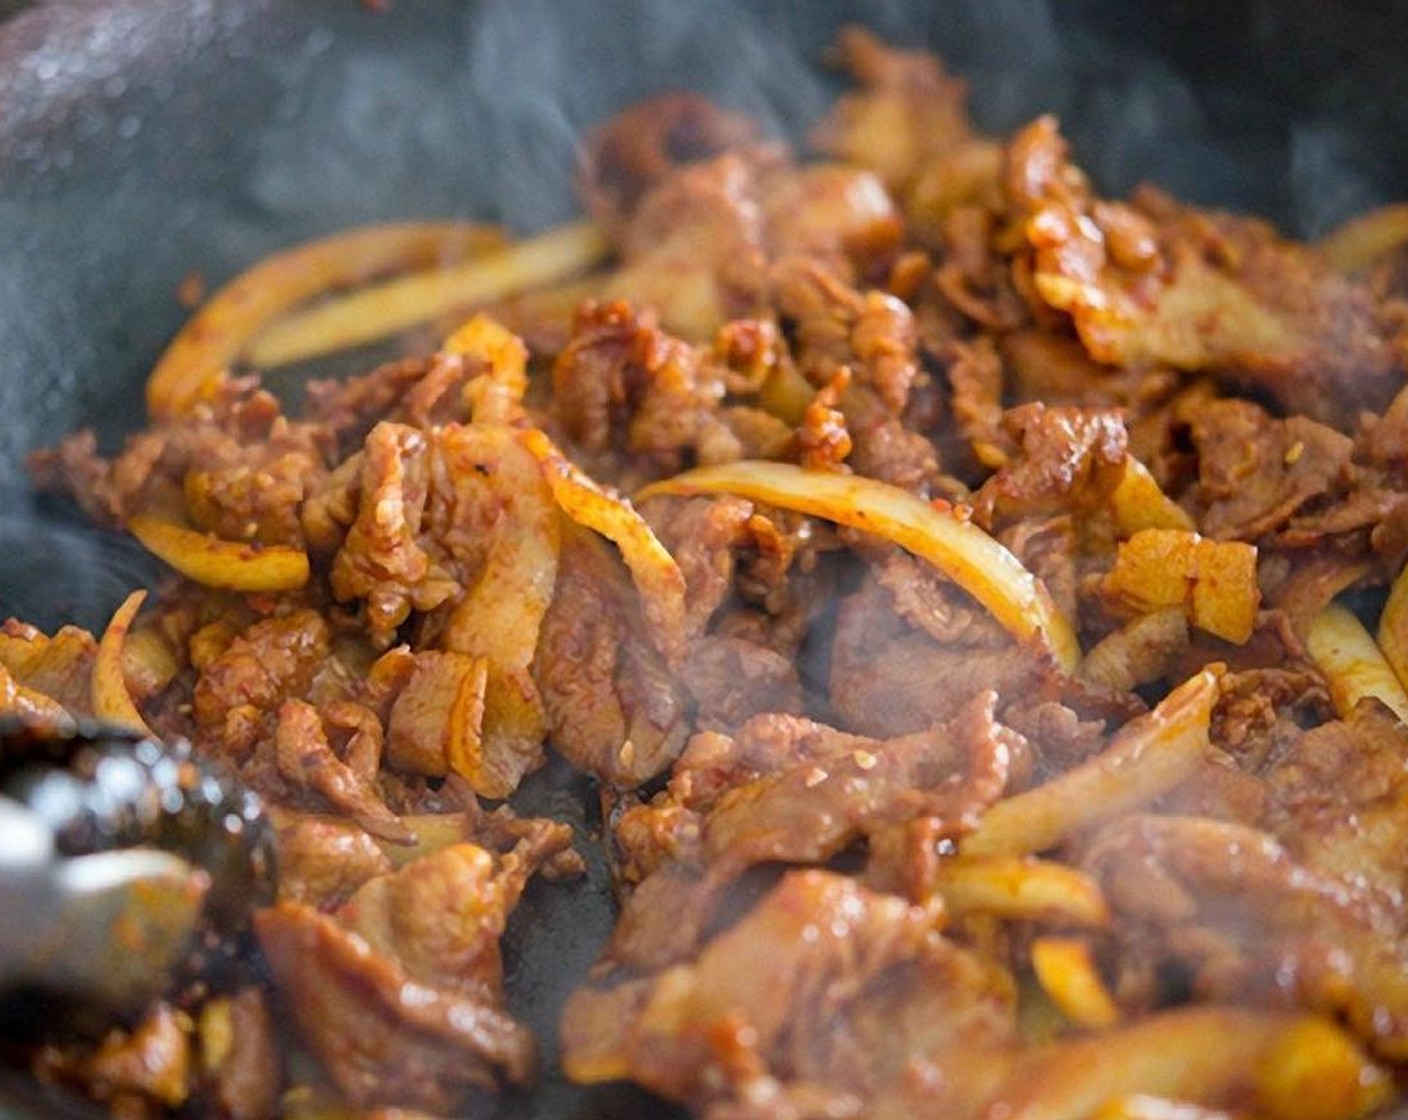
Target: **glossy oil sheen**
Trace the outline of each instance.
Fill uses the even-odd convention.
[[[212,287],[279,246],[361,222],[422,217],[488,218],[527,231],[570,216],[573,143],[580,130],[633,98],[666,89],[697,88],[762,117],[778,132],[800,138],[840,86],[820,64],[840,25],[861,20],[896,42],[938,48],[971,83],[979,121],[1003,131],[1042,111],[1057,111],[1081,161],[1105,190],[1121,192],[1146,177],[1198,203],[1263,213],[1291,231],[1313,236],[1355,211],[1408,194],[1408,3],[1252,0],[1248,3],[996,0],[907,1],[571,0],[391,0],[380,13],[353,0],[74,0],[31,6],[0,2],[0,169],[0,617],[15,612],[50,628],[70,616],[93,628],[150,569],[135,548],[90,532],[65,509],[33,499],[24,482],[22,456],[79,424],[93,424],[108,445],[142,421],[142,378],[185,314],[174,292],[193,270]],[[538,1032],[550,1071],[539,1088],[478,1115],[619,1119],[670,1114],[631,1089],[578,1090],[553,1073],[560,1003],[597,954],[615,913],[603,865],[592,843],[588,881],[530,888],[506,942],[508,1004]],[[524,809],[558,814],[593,835],[592,790],[559,764],[528,783]],[[0,1071],[0,1105],[33,1116],[88,1112]]]

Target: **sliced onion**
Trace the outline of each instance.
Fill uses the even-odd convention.
[[[308,557],[304,551],[287,546],[270,546],[220,539],[154,515],[137,515],[128,520],[127,527],[145,548],[186,577],[205,586],[244,592],[268,592],[294,590],[307,583],[310,572]]]
[[[94,717],[149,737],[152,732],[138,711],[126,683],[123,656],[127,638],[136,615],[147,595],[146,590],[138,590],[131,593],[113,615],[98,645],[91,675],[91,699]]]
[[[607,493],[569,460],[540,429],[522,430],[517,437],[538,461],[557,504],[571,520],[606,537],[618,546],[642,600],[645,618],[662,653],[673,660],[683,657],[685,633],[685,581],[679,566],[629,500]]]
[[[646,487],[638,496],[728,493],[819,517],[879,535],[930,562],[992,613],[1001,625],[1021,640],[1040,640],[1063,669],[1074,672],[1081,654],[1074,628],[1053,603],[1043,584],[999,542],[955,511],[943,512],[907,491],[876,480],[858,476],[807,470],[791,464],[762,461],[744,461],[700,468]]]
[[[450,312],[494,302],[539,286],[557,283],[581,274],[606,259],[612,244],[603,227],[587,221],[569,224],[528,239],[496,247],[460,265],[432,268],[363,288],[285,318],[257,337],[247,352],[254,365],[269,368],[376,341]]]
[[[521,405],[528,387],[527,370],[528,350],[522,339],[488,316],[480,312],[449,335],[442,347],[443,352],[477,359],[486,363],[488,372],[476,378],[466,387],[473,423],[477,425],[514,423],[522,413]]]
[[[1376,259],[1408,242],[1408,204],[1395,204],[1381,207],[1359,215],[1342,224],[1321,239],[1316,247],[1335,269],[1342,272],[1355,272],[1373,263]]]
[[[1208,750],[1210,717],[1219,693],[1220,666],[1201,670],[1167,695],[1154,710],[1123,727],[1104,752],[1044,784],[993,804],[980,818],[977,829],[961,841],[960,851],[963,856],[1019,855],[1053,849],[1068,835],[1136,808],[1173,788],[1193,773]]]
[[[1253,1103],[1250,1114],[1283,1120],[1319,1120],[1363,1116],[1391,1097],[1391,1082],[1364,1054],[1346,1032],[1326,1019],[1308,1015],[1214,1005],[1198,1005],[1161,1012],[1091,1035],[1030,1048],[1018,1057],[1016,1073],[984,1113],[1014,1120],[1087,1120],[1109,1101],[1134,1094],[1145,1094],[1214,1107],[1234,1102]],[[1300,1082],[1298,1095],[1285,1091],[1289,1082]]]
[[[1347,717],[1362,698],[1374,696],[1385,704],[1402,720],[1408,721],[1408,695],[1387,659],[1365,627],[1353,613],[1338,603],[1330,603],[1313,616],[1306,634],[1307,649],[1328,680],[1332,700],[1341,717]]]
[[[1143,529],[1167,529],[1191,531],[1197,528],[1191,516],[1163,492],[1149,470],[1132,455],[1126,458],[1124,475],[1111,496],[1111,506],[1120,535],[1127,537]]]
[[[1012,920],[1052,922],[1071,927],[1100,928],[1109,924],[1110,912],[1099,884],[1087,874],[1065,864],[1023,856],[957,857],[942,860],[935,885],[948,911],[956,915],[981,914]]]
[[[446,426],[441,435],[441,453],[448,470],[495,492],[500,515],[494,528],[485,533],[486,554],[480,571],[455,606],[440,641],[445,649],[488,659],[487,688],[482,695],[482,741],[477,743],[473,768],[454,766],[482,797],[503,798],[511,794],[525,774],[541,765],[548,724],[541,697],[530,672],[545,616],[555,595],[562,525],[555,498],[536,459],[517,441],[518,432],[504,425],[478,422],[468,426]],[[475,464],[493,467],[483,478],[475,474]]]
[[[1179,529],[1144,528],[1119,544],[1115,563],[1103,582],[1107,593],[1144,614],[1170,607],[1181,607],[1192,625],[1234,644],[1245,644],[1253,633],[1260,601],[1256,546],[1240,541],[1219,541]]]
[[[462,223],[416,223],[370,226],[299,245],[266,258],[228,282],[186,323],[159,359],[147,383],[148,412],[156,419],[179,416],[216,391],[227,369],[262,330],[291,309],[312,298],[337,289],[360,284],[385,273],[444,264],[503,245],[504,235],[491,227]]]
[[[1377,643],[1403,688],[1408,689],[1408,566],[1405,566],[1393,583],[1381,614],[1377,629]]]
[[[63,705],[51,697],[19,682],[4,665],[0,663],[0,715],[16,716],[32,725],[57,731],[72,729],[76,722]]]
[[[1088,1028],[1111,1027],[1121,1019],[1120,1011],[1098,971],[1091,954],[1089,942],[1079,938],[1050,936],[1036,938],[1031,945],[1031,964],[1038,983],[1052,1001],[1068,1019],[1080,1026]]]

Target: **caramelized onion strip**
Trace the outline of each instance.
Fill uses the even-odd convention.
[[[1352,612],[1338,603],[1330,603],[1312,618],[1306,634],[1307,649],[1328,680],[1332,700],[1341,716],[1347,717],[1362,698],[1373,696],[1383,702],[1402,720],[1408,720],[1408,695],[1391,665],[1366,628]]]
[[[1181,605],[1192,625],[1235,644],[1245,644],[1252,635],[1260,602],[1256,546],[1242,541],[1217,541],[1189,531],[1146,527],[1119,544],[1115,562],[1104,583],[1108,593],[1142,614]]]
[[[1381,207],[1355,217],[1343,223],[1321,239],[1316,247],[1334,268],[1342,272],[1355,272],[1368,266],[1381,257],[1408,242],[1408,204],[1395,204]]]
[[[14,716],[31,725],[59,731],[70,729],[75,725],[74,719],[58,701],[18,681],[4,665],[0,663],[0,716]]]
[[[1043,584],[1002,544],[954,510],[942,511],[907,491],[873,479],[804,469],[790,464],[761,461],[743,461],[693,470],[645,488],[637,498],[660,494],[685,495],[728,493],[819,517],[879,535],[930,562],[992,613],[1001,625],[1019,639],[1041,641],[1062,668],[1073,672],[1081,656],[1073,625],[1060,613]]]
[[[1068,1019],[1080,1026],[1090,1028],[1111,1027],[1120,1020],[1121,1014],[1094,962],[1088,942],[1080,938],[1047,936],[1034,939],[1031,948],[1031,962],[1034,973],[1042,989]]]
[[[576,467],[540,429],[522,430],[517,437],[538,461],[557,504],[571,520],[602,535],[617,545],[641,596],[645,618],[663,654],[672,659],[682,656],[685,633],[685,581],[679,566],[629,500],[609,494]]]
[[[1138,807],[1179,784],[1196,769],[1208,749],[1210,717],[1219,692],[1220,666],[1197,672],[1172,692],[1151,712],[1124,726],[1104,752],[1044,784],[993,804],[982,816],[976,830],[961,841],[960,850],[964,856],[1013,855],[1050,850],[1068,835]]]
[[[935,885],[948,911],[956,915],[979,914],[1006,919],[1058,923],[1067,927],[1099,928],[1109,924],[1110,912],[1099,884],[1087,874],[1061,863],[1021,856],[959,857],[942,860]]]
[[[1378,645],[1401,685],[1408,691],[1408,566],[1405,566],[1393,583],[1379,619],[1376,635]]]
[[[548,721],[531,669],[543,623],[555,593],[560,549],[561,522],[554,496],[537,461],[517,441],[518,432],[502,424],[477,422],[472,425],[444,432],[440,445],[450,469],[469,474],[478,466],[486,471],[479,482],[494,492],[503,520],[485,537],[486,553],[482,568],[453,609],[441,640],[443,648],[487,659],[487,684],[483,692],[482,739],[450,768],[466,778],[480,796],[507,798],[525,774],[541,765]],[[509,396],[498,397],[492,385],[479,399],[508,406]]]
[[[1143,529],[1167,529],[1191,531],[1197,528],[1191,516],[1163,492],[1148,468],[1131,455],[1126,458],[1124,474],[1111,496],[1111,507],[1120,535],[1127,537]]]
[[[1164,1012],[1084,1038],[1047,1044],[1019,1056],[1016,1074],[986,1113],[1016,1120],[1084,1120],[1109,1101],[1138,1092],[1217,1108],[1251,1096],[1258,1106],[1253,1114],[1277,1120],[1325,1120],[1361,1116],[1386,1100],[1391,1090],[1383,1071],[1371,1063],[1342,1029],[1317,1017],[1209,1005]]]
[[[452,262],[503,245],[503,233],[491,227],[464,223],[413,223],[369,226],[298,245],[265,258],[227,283],[185,324],[160,357],[146,384],[149,415],[156,419],[177,417],[214,393],[229,366],[239,358],[259,333],[298,305],[336,289],[363,284],[379,275]]]
[[[370,343],[451,312],[501,300],[533,288],[562,282],[588,271],[606,258],[612,245],[604,229],[592,222],[578,222],[489,250],[461,264],[432,268],[364,287],[289,316],[269,327],[250,346],[248,356],[257,367],[269,368]]]
[[[272,592],[298,589],[307,582],[310,572],[307,554],[302,550],[287,546],[263,546],[252,543],[220,539],[151,514],[130,517],[127,527],[146,549],[188,578],[205,586],[245,592]]]
[[[487,371],[475,378],[464,388],[470,407],[474,424],[510,424],[519,419],[528,385],[527,368],[528,350],[522,339],[485,314],[479,312],[452,333],[442,345],[442,352],[475,359],[484,363]]]
[[[132,624],[148,592],[140,589],[131,593],[114,613],[98,644],[91,677],[91,694],[94,717],[149,737],[152,733],[133,701],[125,679],[124,651]]]

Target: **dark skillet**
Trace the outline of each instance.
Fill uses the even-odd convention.
[[[17,614],[49,628],[67,619],[98,627],[123,593],[151,573],[133,549],[96,536],[27,491],[22,455],[80,424],[94,424],[108,441],[142,422],[142,377],[184,316],[174,291],[191,270],[216,284],[280,245],[357,223],[414,216],[498,220],[524,231],[570,216],[573,136],[634,97],[669,88],[698,88],[800,137],[837,88],[818,64],[841,23],[861,20],[895,41],[937,47],[972,82],[979,120],[999,130],[1045,110],[1060,113],[1080,159],[1106,190],[1118,192],[1147,177],[1196,202],[1263,213],[1293,232],[1312,236],[1357,210],[1408,195],[1408,3],[1277,2],[1128,4],[1127,0],[974,0],[964,3],[667,0],[447,2],[391,0],[380,13],[353,0],[74,0],[34,6],[1,1],[0,124],[0,615]],[[589,882],[533,889],[515,919],[508,946],[510,1006],[537,1029],[551,1060],[560,1003],[595,955],[613,917],[602,865],[595,859]],[[628,1090],[580,1092],[552,1073],[532,1096],[505,1100],[495,1116],[606,1117],[663,1115],[657,1104]],[[586,784],[554,770],[531,783],[527,807],[566,816],[589,829]],[[33,1116],[72,1109],[11,1076],[0,1097]]]

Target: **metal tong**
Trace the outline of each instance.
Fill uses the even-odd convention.
[[[257,800],[233,778],[194,758],[185,742],[167,743],[88,723],[61,731],[0,719],[0,1024],[11,1030],[77,1018],[97,1024],[132,1015],[225,952],[242,935],[254,907],[271,901],[274,888],[273,832]]]

